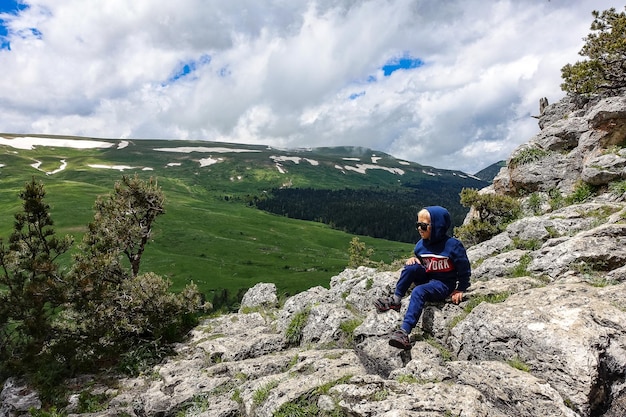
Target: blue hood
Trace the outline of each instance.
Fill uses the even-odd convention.
[[[431,220],[431,236],[427,241],[431,243],[436,243],[446,239],[448,237],[447,232],[451,225],[451,218],[448,210],[440,206],[430,206],[424,208],[429,212]]]

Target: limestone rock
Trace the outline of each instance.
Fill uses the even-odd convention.
[[[493,255],[501,252],[505,250],[514,243],[508,233],[502,233],[489,240],[467,248],[467,252],[470,262],[477,262],[485,259]]]
[[[540,271],[555,279],[570,269],[579,269],[582,273],[586,270],[609,271],[622,267],[626,262],[626,224],[605,224],[593,229],[580,233],[572,238],[563,240],[554,245],[549,242],[533,254],[533,259],[528,269],[535,272]]]
[[[607,184],[613,181],[625,179],[626,177],[626,157],[622,156],[622,154],[626,155],[623,149],[617,154],[605,154],[593,157],[585,161],[581,174],[581,179],[588,184],[597,185]]]
[[[14,378],[9,378],[4,382],[4,386],[0,392],[0,417],[26,416],[30,415],[28,410],[31,408],[39,409],[42,405],[38,393],[20,381]]]
[[[246,292],[242,300],[239,312],[242,312],[246,309],[261,307],[276,307],[278,302],[278,298],[276,294],[276,285],[272,283],[259,283]]]
[[[598,186],[605,185],[612,181],[626,178],[624,155],[615,152],[610,148],[623,146],[626,136],[626,97],[597,98],[586,103],[577,103],[575,98],[568,97],[558,102],[546,107],[540,118],[541,131],[535,136],[512,152],[506,165],[494,179],[493,187],[498,193],[510,195],[558,190],[565,195],[571,194],[581,181]],[[541,156],[519,163],[519,157],[531,152],[542,153]]]
[[[545,380],[582,415],[594,415],[606,402],[611,390],[612,381],[623,379],[626,371],[626,362],[622,362],[626,347],[626,314],[616,306],[604,300],[597,288],[582,284],[574,285],[555,284],[541,288],[530,289],[510,296],[502,305],[482,303],[471,312],[469,316],[451,331],[450,344],[460,360],[481,360],[520,361],[529,366],[529,372]],[[624,302],[626,285],[622,284],[612,289],[620,294],[620,303]]]

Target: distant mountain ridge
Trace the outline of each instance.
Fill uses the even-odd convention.
[[[433,176],[453,175],[462,178],[476,178],[472,175],[456,170],[440,169],[396,158],[383,152],[357,146],[346,146],[284,149],[270,146],[194,140],[162,139],[113,139],[56,135],[0,133],[0,147],[5,147],[33,151],[44,148],[67,148],[82,149],[86,151],[97,149],[118,150],[125,149],[136,157],[141,151],[147,156],[151,151],[176,154],[176,159],[199,160],[196,156],[204,154],[208,155],[227,154],[231,160],[237,154],[251,156],[238,159],[250,162],[262,162],[261,158],[253,157],[249,154],[256,153],[264,156],[266,164],[280,166],[282,162],[289,160],[297,165],[299,164],[298,158],[305,159],[309,157],[320,158],[326,163],[335,163],[334,168],[340,171],[349,170],[360,172],[366,163],[366,169],[377,169],[398,168],[397,174],[403,175],[405,171]],[[215,160],[211,164],[227,161],[225,158]],[[144,169],[154,170],[158,167],[143,166]],[[105,154],[106,158],[114,159],[113,154]],[[129,167],[125,169],[136,169],[141,167]],[[312,160],[314,165],[318,165],[316,160]]]
[[[451,211],[455,225],[460,225],[468,210],[460,205],[458,196],[462,188],[481,188],[487,185],[485,181],[460,171],[439,169],[396,158],[390,155],[367,148],[347,146],[291,149],[280,149],[268,146],[185,140],[147,140],[82,138],[73,136],[0,134],[0,149],[4,148],[5,152],[0,161],[8,172],[19,164],[31,166],[50,177],[73,178],[80,172],[100,173],[102,178],[110,178],[112,173],[147,172],[159,178],[169,177],[193,183],[237,201],[242,201],[277,214],[300,219],[322,221],[344,231],[393,240],[411,242],[415,237],[407,231],[405,218],[414,216],[418,209],[427,205],[444,205]],[[303,205],[307,192],[285,193],[284,189],[299,190],[334,190],[328,201],[319,201],[319,194],[315,198],[316,204],[306,203],[306,213],[292,208]],[[352,194],[348,203],[338,190],[369,190],[362,195]],[[366,198],[387,206],[379,209],[367,201],[370,211],[359,210],[359,200],[363,205]],[[332,205],[334,211],[330,212],[324,208]]]
[[[485,168],[474,174],[474,176],[481,179],[485,181],[492,182],[497,175],[500,171],[500,169],[506,166],[506,161],[502,160],[491,165]]]

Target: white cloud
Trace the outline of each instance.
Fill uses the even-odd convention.
[[[348,145],[365,146],[426,165],[474,172],[508,156],[514,147],[526,141],[537,131],[538,100],[545,96],[553,103],[564,95],[560,90],[560,67],[580,59],[578,53],[592,21],[591,11],[625,7],[615,0],[449,0],[363,0],[301,0],[285,1],[153,0],[25,0],[30,7],[14,17],[3,13],[2,20],[9,30],[10,49],[0,49],[0,111],[3,115],[0,130],[9,133],[65,134],[115,138],[151,138],[211,140],[288,147]],[[424,65],[383,76],[382,66],[391,59],[403,56],[419,59]]]

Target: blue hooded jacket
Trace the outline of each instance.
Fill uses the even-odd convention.
[[[463,245],[458,239],[448,236],[447,232],[451,225],[450,213],[445,208],[438,206],[430,206],[425,208],[430,213],[431,231],[430,238],[418,241],[414,249],[414,254],[423,260],[429,278],[445,282],[460,291],[466,291],[470,284],[471,267],[466,251]]]

